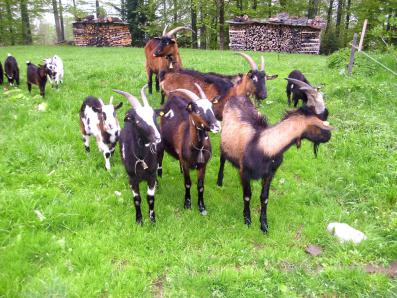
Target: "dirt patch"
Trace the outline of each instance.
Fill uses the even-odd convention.
[[[153,283],[152,282],[151,290],[153,297],[157,298],[161,298],[164,297],[164,277],[157,277],[159,278],[155,279]]]
[[[305,252],[311,255],[312,256],[317,256],[321,255],[322,251],[321,247],[314,245],[309,245],[305,248]]]
[[[397,261],[393,261],[388,267],[377,266],[370,264],[366,265],[364,268],[364,272],[369,273],[382,273],[387,275],[392,278],[393,278],[397,277]]]

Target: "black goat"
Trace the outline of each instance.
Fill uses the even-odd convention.
[[[114,89],[114,91],[126,97],[133,107],[127,113],[124,120],[124,127],[121,132],[119,141],[122,160],[129,177],[129,183],[133,196],[136,212],[136,222],[142,225],[141,199],[139,189],[139,182],[146,180],[148,185],[147,198],[149,206],[149,216],[151,221],[155,223],[154,199],[158,166],[157,147],[161,145],[161,137],[155,121],[155,112],[149,104],[144,89],[147,85],[141,89],[141,96],[144,104],[142,106],[137,98],[126,92]]]
[[[290,107],[291,103],[291,93],[292,95],[292,100],[294,104],[294,107],[297,107],[299,100],[302,100],[303,104],[306,104],[308,100],[306,92],[303,90],[293,82],[289,80],[286,87],[286,91],[288,100],[288,104]],[[289,79],[293,79],[301,81],[305,83],[314,89],[306,78],[301,71],[297,70],[293,70],[288,76]]]
[[[244,220],[247,225],[251,224],[250,206],[251,194],[250,180],[262,179],[260,227],[263,232],[268,232],[267,209],[269,190],[272,179],[283,160],[283,154],[292,144],[300,144],[300,139],[307,139],[316,144],[328,142],[331,137],[330,131],[332,127],[326,122],[322,122],[310,107],[304,107],[286,114],[282,121],[273,126],[269,125],[265,118],[261,116],[247,97],[232,97],[226,104],[223,114],[223,127],[221,135],[221,149],[220,166],[217,184],[222,186],[224,165],[227,159],[239,170],[243,189],[244,211]]]
[[[191,208],[191,204],[190,187],[191,189],[190,169],[197,169],[198,173],[197,190],[198,188],[198,207],[201,214],[206,215],[207,213],[204,202],[204,183],[206,166],[211,156],[211,145],[208,133],[210,131],[216,133],[220,131],[220,124],[215,117],[211,104],[200,87],[196,85],[199,90],[200,97],[189,90],[183,89],[174,90],[187,96],[190,100],[177,96],[171,96],[164,106],[164,111],[173,111],[173,117],[162,117],[160,123],[163,146],[163,151],[159,152],[159,167],[161,170],[164,149],[172,156],[179,160],[184,177],[185,192],[184,205],[185,208]]]
[[[11,86],[14,84],[14,81],[17,83],[15,84],[19,86],[20,81],[19,80],[19,70],[17,62],[15,58],[10,54],[8,54],[8,56],[5,61],[4,65],[4,69],[9,83]]]
[[[1,62],[0,63],[0,84],[3,84],[3,77],[4,79],[3,72],[3,68]]]

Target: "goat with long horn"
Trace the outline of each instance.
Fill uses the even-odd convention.
[[[156,37],[149,40],[146,44],[144,49],[146,57],[146,61],[145,65],[148,78],[148,86],[149,94],[152,94],[152,79],[153,73],[155,76],[156,89],[157,93],[160,89],[159,84],[159,75],[161,71],[179,70],[182,66],[182,62],[179,53],[177,42],[175,36],[177,32],[184,30],[188,30],[193,31],[190,27],[184,26],[177,27],[167,32],[167,24],[164,29],[161,37]]]

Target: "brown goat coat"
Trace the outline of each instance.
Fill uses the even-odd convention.
[[[164,80],[159,84],[166,95],[169,96],[171,91],[178,89],[186,89],[190,90],[199,96],[201,96],[194,84],[195,83],[199,84],[210,101],[213,102],[213,110],[215,115],[218,120],[222,120],[223,109],[229,98],[233,96],[239,96],[250,95],[254,93],[255,87],[251,80],[249,79],[247,74],[242,75],[240,79],[229,89],[226,95],[221,98],[218,98],[220,94],[214,84],[208,83],[203,79],[199,79],[186,74],[175,72],[169,72],[164,75]],[[174,95],[182,96],[183,94],[177,92],[173,92]],[[215,98],[217,102],[214,102]]]
[[[170,69],[170,60],[165,57],[170,55],[173,62],[172,65],[172,69],[177,69],[182,67],[182,62],[180,57],[177,43],[167,46],[165,52],[167,53],[165,56],[159,57],[154,56],[154,52],[158,44],[155,39],[150,39],[146,44],[144,48],[146,57],[145,67],[148,74],[151,71],[156,74],[159,74],[161,70],[166,70]]]

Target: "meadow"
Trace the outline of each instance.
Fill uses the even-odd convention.
[[[266,236],[259,230],[260,182],[253,182],[252,217],[253,223],[250,228],[244,225],[242,192],[237,171],[227,162],[223,188],[215,186],[219,161],[219,135],[211,135],[213,157],[207,168],[205,184],[205,199],[208,215],[204,217],[198,213],[196,186],[192,191],[192,210],[183,209],[184,185],[177,161],[165,155],[163,174],[156,193],[156,224],[151,224],[148,219],[148,206],[143,199],[144,225],[135,225],[135,211],[125,171],[117,147],[110,172],[105,171],[103,158],[92,138],[90,154],[85,152],[79,129],[78,113],[83,99],[89,95],[101,97],[107,102],[112,94],[116,103],[124,100],[124,107],[117,113],[121,124],[129,105],[124,98],[112,92],[112,87],[138,95],[146,80],[143,49],[133,48],[0,47],[0,58],[3,62],[9,51],[17,58],[21,72],[21,89],[0,87],[0,297],[326,297],[397,297],[397,281],[382,273],[370,274],[362,270],[366,265],[387,266],[397,259],[397,81],[392,75],[380,70],[370,76],[358,73],[350,77],[337,70],[328,69],[325,56],[265,53],[267,74],[278,74],[280,78],[267,82],[268,98],[259,108],[272,124],[278,122],[288,108],[284,80],[293,69],[300,69],[314,85],[323,85],[330,124],[336,127],[329,143],[320,146],[318,158],[314,157],[312,145],[303,140],[301,149],[291,146],[271,185],[268,210],[269,232]],[[245,60],[229,51],[208,51],[181,49],[184,66],[203,71],[214,71],[229,74],[248,71],[249,67]],[[36,86],[29,95],[26,85],[26,59],[36,64],[55,53],[64,60],[65,80],[59,91],[47,86],[45,100],[41,98]],[[342,244],[326,232],[326,224],[333,221],[345,222],[364,232],[369,239],[358,245]],[[316,258],[303,251],[309,243],[320,246],[324,252]],[[160,107],[160,93],[154,93],[150,100],[154,107]],[[47,105],[46,111],[38,111],[38,105],[44,101]],[[146,185],[141,185],[141,193],[145,199]],[[260,53],[252,53],[256,61],[260,62]],[[192,171],[192,182],[196,184],[196,174]]]

